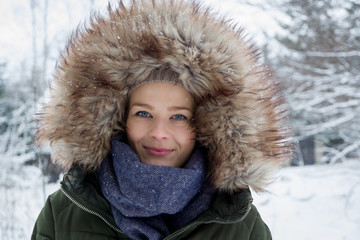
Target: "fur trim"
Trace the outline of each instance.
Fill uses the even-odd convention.
[[[257,50],[243,37],[243,31],[225,20],[217,17],[208,9],[202,7],[196,2],[157,0],[141,0],[132,2],[129,7],[125,7],[121,1],[115,10],[108,6],[108,16],[94,16],[89,26],[84,29],[76,31],[71,38],[57,68],[52,86],[51,98],[41,115],[41,126],[38,133],[39,141],[50,140],[52,148],[52,159],[66,168],[76,163],[89,171],[97,169],[110,149],[110,139],[122,131],[128,92],[132,87],[141,84],[155,69],[166,68],[178,73],[181,84],[196,98],[198,107],[194,117],[198,141],[209,149],[210,173],[214,185],[218,190],[230,192],[249,187],[262,192],[271,179],[272,173],[280,164],[291,156],[291,145],[288,141],[289,133],[288,129],[283,127],[285,112],[279,90],[268,69],[257,63]]]

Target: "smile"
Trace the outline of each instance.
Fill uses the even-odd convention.
[[[170,153],[174,151],[173,149],[162,148],[154,147],[145,147],[144,145],[144,149],[151,155],[156,156],[166,156],[170,154]]]

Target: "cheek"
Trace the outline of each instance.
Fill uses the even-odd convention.
[[[128,122],[126,128],[127,138],[130,144],[133,145],[138,141],[141,139],[141,132],[143,132],[143,131],[139,126],[135,126],[137,125],[130,122]]]
[[[188,129],[184,130],[183,128],[182,130],[175,133],[174,136],[177,136],[178,141],[183,145],[186,146],[190,146],[194,145],[196,136],[195,132]]]
[[[182,152],[181,155],[181,159],[183,159],[183,164],[187,161],[194,149],[195,145],[195,138],[196,136],[195,132],[188,131],[185,135],[184,133],[182,140],[181,145]]]

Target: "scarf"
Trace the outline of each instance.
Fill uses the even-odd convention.
[[[207,182],[206,175],[205,152],[200,148],[195,148],[191,156],[183,168],[177,168],[165,166],[148,165],[141,162],[137,156],[127,144],[121,141],[121,137],[115,137],[111,143],[111,153],[103,162],[100,168],[99,175],[99,180],[102,191],[105,197],[110,203],[113,216],[120,229],[131,238],[137,240],[145,239],[156,240],[161,239],[184,226],[194,219],[204,211],[209,208],[214,191]]]

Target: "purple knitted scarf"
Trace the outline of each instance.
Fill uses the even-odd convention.
[[[117,224],[121,230],[131,238],[137,240],[144,239],[157,240],[163,238],[187,224],[203,212],[209,208],[213,194],[213,191],[206,179],[206,173],[205,154],[200,148],[196,148],[184,168],[177,168],[171,167],[150,165],[142,163],[128,145],[121,141],[120,137],[115,137],[111,143],[112,154],[103,161],[99,173],[99,180],[102,191],[105,197],[110,203],[113,215]]]

